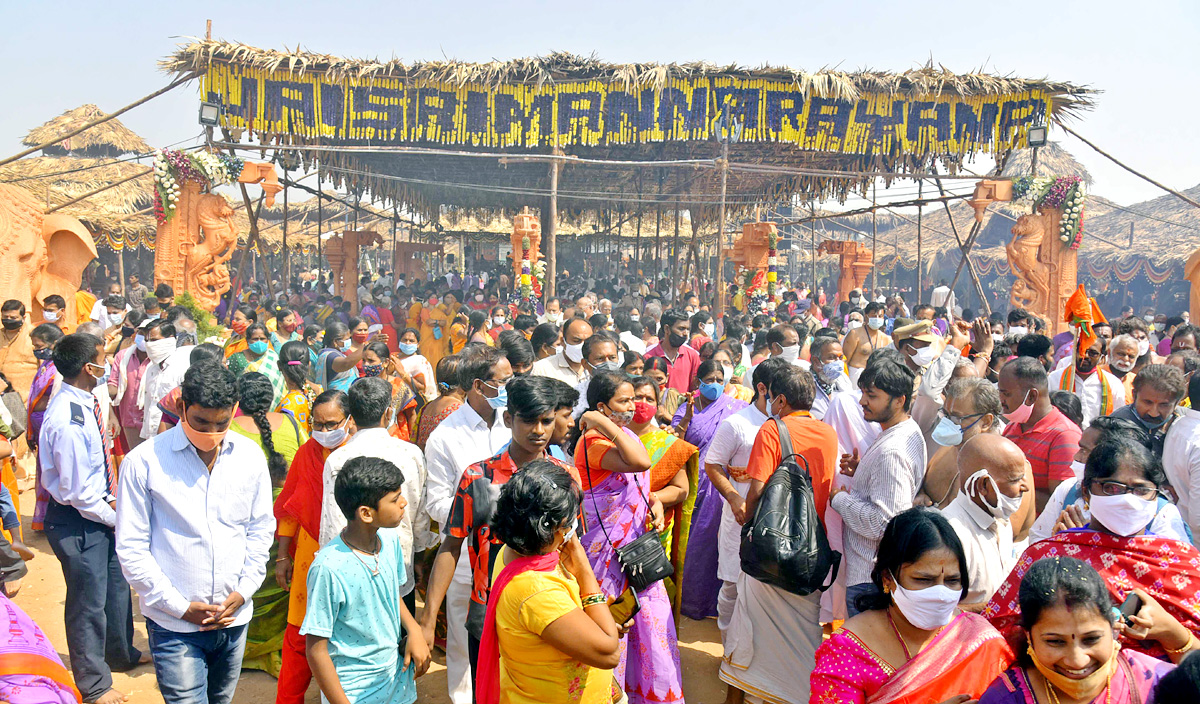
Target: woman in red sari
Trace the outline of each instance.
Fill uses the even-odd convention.
[[[932,704],[938,702],[961,702],[978,697],[1014,660],[1013,652],[997,631],[983,618],[957,608],[968,592],[967,564],[962,545],[948,521],[938,512],[919,506],[896,515],[885,528],[872,576],[877,592],[858,598],[861,611],[817,649],[809,702],[813,704],[832,702],[851,704]]]
[[[1114,603],[1122,603],[1131,591],[1139,589],[1153,598],[1171,616],[1192,633],[1200,636],[1200,604],[1195,597],[1196,585],[1200,584],[1200,553],[1191,544],[1153,535],[1147,530],[1155,515],[1167,480],[1160,461],[1144,445],[1122,433],[1114,433],[1102,439],[1090,453],[1084,471],[1082,492],[1091,514],[1090,522],[1082,528],[1067,530],[1030,546],[982,613],[1014,644],[1021,636],[1019,591],[1021,580],[1039,559],[1068,556],[1088,563],[1100,574]],[[1122,637],[1123,647],[1161,658],[1168,648],[1178,647],[1177,643],[1161,643],[1154,639]]]

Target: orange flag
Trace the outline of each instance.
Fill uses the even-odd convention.
[[[1064,317],[1064,321],[1077,328],[1077,339],[1076,352],[1089,349],[1097,338],[1091,326],[1096,322],[1095,315],[1100,313],[1094,301],[1088,297],[1084,285],[1079,284],[1077,289],[1066,302]],[[1102,313],[1099,318],[1103,320]]]

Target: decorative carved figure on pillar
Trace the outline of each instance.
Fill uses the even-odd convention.
[[[529,241],[528,257],[531,267],[542,257],[540,250],[541,226],[539,218],[530,212],[526,206],[520,213],[513,217],[513,234],[511,240],[513,256],[514,281],[519,281],[521,272],[523,244],[523,239],[527,237]]]
[[[1047,321],[1051,336],[1067,330],[1068,325],[1063,321],[1067,301],[1077,288],[1078,252],[1053,234],[1059,232],[1062,210],[1046,206],[1036,213],[1021,216],[1012,229],[1013,238],[1006,246],[1007,257],[1014,279],[1009,301],[1013,307],[1022,307]]]
[[[873,267],[871,250],[860,243],[855,241],[825,240],[818,248],[818,253],[839,254],[840,272],[836,297],[832,305],[836,306],[842,301],[848,300],[850,292],[854,290],[860,290]]]
[[[344,231],[342,235],[331,237],[326,243],[325,254],[330,266],[335,293],[351,303],[352,309],[356,312],[359,308],[357,292],[359,277],[359,247],[382,244],[383,240],[379,234],[373,231]]]

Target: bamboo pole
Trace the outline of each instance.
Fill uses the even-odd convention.
[[[678,277],[679,251],[680,221],[679,198],[677,195],[675,199],[674,217],[675,215],[673,241],[671,251],[671,277],[670,284],[673,288],[679,285],[680,280]],[[676,298],[673,292],[672,305],[676,303]]]
[[[546,240],[547,252],[547,261],[546,284],[544,288],[544,301],[556,295],[557,259],[556,235],[557,229],[557,205],[559,170],[561,166],[561,161],[556,160],[551,162],[549,167],[550,185],[549,205],[543,235]]]
[[[923,288],[922,283],[923,274],[922,265],[922,214],[923,206],[918,203],[917,224],[917,250],[916,273],[916,289],[914,297],[914,302],[918,304],[922,302],[921,297]],[[918,200],[920,201],[923,196],[923,180],[918,180]]]
[[[877,182],[872,182],[872,221],[871,276],[871,290],[873,291],[878,288],[878,280],[877,273],[875,269],[876,260],[877,238],[878,231],[877,226],[877,209],[875,209],[877,202]],[[863,299],[871,300],[870,296],[864,294]]]

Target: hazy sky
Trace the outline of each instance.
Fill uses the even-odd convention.
[[[206,19],[213,19],[213,36],[266,48],[296,47],[350,57],[483,61],[567,51],[617,62],[705,60],[720,64],[783,65],[812,70],[827,67],[903,70],[933,60],[958,73],[981,68],[997,74],[1062,80],[1101,89],[1096,108],[1073,127],[1128,164],[1179,190],[1200,183],[1200,143],[1186,136],[1197,123],[1200,98],[1193,72],[1200,63],[1200,2],[1143,0],[1135,4],[1110,0],[1000,3],[911,1],[761,2],[511,2],[443,1],[424,4],[401,2],[225,2],[18,2],[0,0],[0,64],[7,68],[2,82],[8,97],[0,110],[0,157],[16,152],[27,130],[79,104],[93,103],[110,112],[170,82],[155,65],[184,37],[203,35]],[[197,136],[198,81],[126,114],[119,119],[158,147]],[[1068,135],[1052,132],[1094,174],[1093,192],[1126,204],[1162,195],[1158,189],[1125,172]]]

